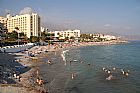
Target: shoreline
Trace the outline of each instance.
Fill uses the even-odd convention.
[[[108,41],[98,42],[86,42],[80,43],[80,46],[86,46],[99,45],[108,45],[119,44],[130,43],[128,41],[116,40],[112,41]]]
[[[36,54],[36,58],[39,58],[37,57],[39,53],[40,53],[42,52],[37,52],[41,49],[35,50],[35,49],[40,47],[36,46],[32,48],[27,51],[24,51],[16,53],[1,53],[1,55],[7,55],[0,59],[4,59],[3,60],[1,63],[1,65],[3,65],[2,63],[9,64],[13,66],[11,67],[8,66],[7,69],[8,67],[11,71],[10,74],[11,72],[10,76],[7,76],[7,78],[10,78],[15,82],[10,84],[9,81],[5,82],[1,82],[0,87],[0,92],[5,93],[7,93],[9,88],[11,90],[13,90],[9,92],[11,93],[22,93],[20,92],[27,93],[40,93],[41,91],[45,91],[42,87],[35,84],[35,81],[37,77],[36,72],[36,71],[41,63],[38,59],[32,59],[35,58],[35,57],[32,57],[28,56],[28,52],[32,52],[32,53],[36,52],[37,56]],[[16,71],[21,72],[19,73],[21,74],[15,73],[21,77],[21,78],[16,77],[15,79],[13,72],[14,74],[15,72]],[[16,70],[13,70],[15,71],[11,70],[11,68]],[[16,63],[19,65],[14,64],[12,63]],[[8,60],[5,59],[9,58],[8,59]],[[11,62],[8,61],[10,60]],[[14,91],[16,90],[17,92]],[[11,56],[13,57],[10,57]]]
[[[68,73],[66,70],[65,63],[62,58],[61,55],[62,51],[68,49],[78,48],[83,46],[100,45],[105,45],[118,44],[118,42],[90,42],[86,43],[79,43],[78,45],[68,44],[63,44],[60,46],[56,45],[44,46],[36,46],[28,50],[28,52],[33,52],[31,53],[38,54],[34,57],[27,58],[29,57],[26,55],[24,55],[20,58],[18,59],[21,59],[19,63],[28,67],[30,67],[30,70],[21,74],[22,79],[20,83],[16,83],[20,85],[22,86],[20,87],[15,87],[16,90],[20,90],[20,88],[23,88],[22,91],[28,91],[28,93],[41,93],[41,91],[45,93],[49,92],[50,93],[64,93],[65,81],[68,79],[66,78],[70,78],[71,73]],[[38,69],[39,71],[39,77],[43,78],[44,82],[45,81],[47,82],[41,86],[36,85],[34,82],[36,80],[37,76],[38,75],[33,75]],[[51,65],[51,66],[46,63],[46,60],[44,61],[41,60],[44,59],[50,60],[55,63]],[[20,51],[19,53],[15,53],[14,55],[18,55],[22,54]],[[11,86],[12,87],[10,84],[7,84],[7,86]],[[53,71],[53,69],[56,69],[56,71]],[[65,77],[63,76],[64,74],[66,75]],[[35,59],[32,58],[37,58],[37,60]],[[12,92],[10,93],[14,93],[16,92]],[[124,42],[122,43],[127,43],[125,42]],[[45,52],[48,51],[47,53]],[[23,81],[25,82],[22,82]]]

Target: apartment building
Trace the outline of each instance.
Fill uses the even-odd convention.
[[[0,16],[0,23],[1,23],[5,26],[3,27],[7,27],[7,18]]]
[[[3,24],[4,22],[4,27],[5,25],[8,30],[8,32],[11,32],[15,30],[20,33],[21,32],[23,32],[29,39],[31,35],[32,36],[37,36],[37,37],[41,35],[40,19],[40,16],[36,13],[31,13],[33,14],[28,14],[20,15],[12,16],[9,14],[8,13],[7,18],[1,17],[0,18],[0,22],[2,21]],[[18,28],[18,30],[16,29],[14,28]]]
[[[7,18],[0,16],[0,26],[1,24],[0,28],[2,32],[3,30],[3,33],[6,33],[7,31]]]

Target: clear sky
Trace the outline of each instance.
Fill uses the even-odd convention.
[[[15,15],[15,14],[19,14],[24,8],[24,11],[32,10],[36,12],[41,16],[42,20],[42,25],[50,29],[51,30],[72,29],[80,29],[84,34],[84,32],[88,32],[92,33],[99,32],[105,33],[107,32],[111,33],[115,33],[123,35],[140,35],[140,0],[0,0],[0,16],[4,16],[8,12]]]

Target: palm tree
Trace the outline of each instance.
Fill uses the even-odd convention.
[[[17,30],[18,36],[18,46],[19,44],[19,28],[17,27],[15,27],[16,32]]]

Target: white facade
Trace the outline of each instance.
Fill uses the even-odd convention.
[[[15,27],[17,27],[20,29],[17,31],[22,32],[29,38],[31,37],[29,36],[38,36],[36,37],[40,36],[41,33],[40,28],[40,18],[38,14],[34,13],[30,14],[19,15],[13,16],[7,15],[7,26],[8,32],[11,32],[15,30]]]
[[[0,24],[1,22],[6,29],[7,26],[7,18],[0,16]]]
[[[117,38],[115,36],[111,35],[100,35],[100,39],[101,38],[108,40],[116,40]]]
[[[64,31],[55,31],[55,37],[59,37],[61,39],[65,39],[66,37],[70,38],[71,37],[80,37],[80,30],[66,30]]]
[[[6,33],[7,31],[7,18],[0,16],[0,23],[1,27],[0,25],[1,29],[0,27],[1,31],[3,31],[3,33]]]
[[[47,32],[48,30],[48,28],[41,27],[41,32]]]
[[[0,21],[0,36],[4,33],[3,29],[3,25]]]

